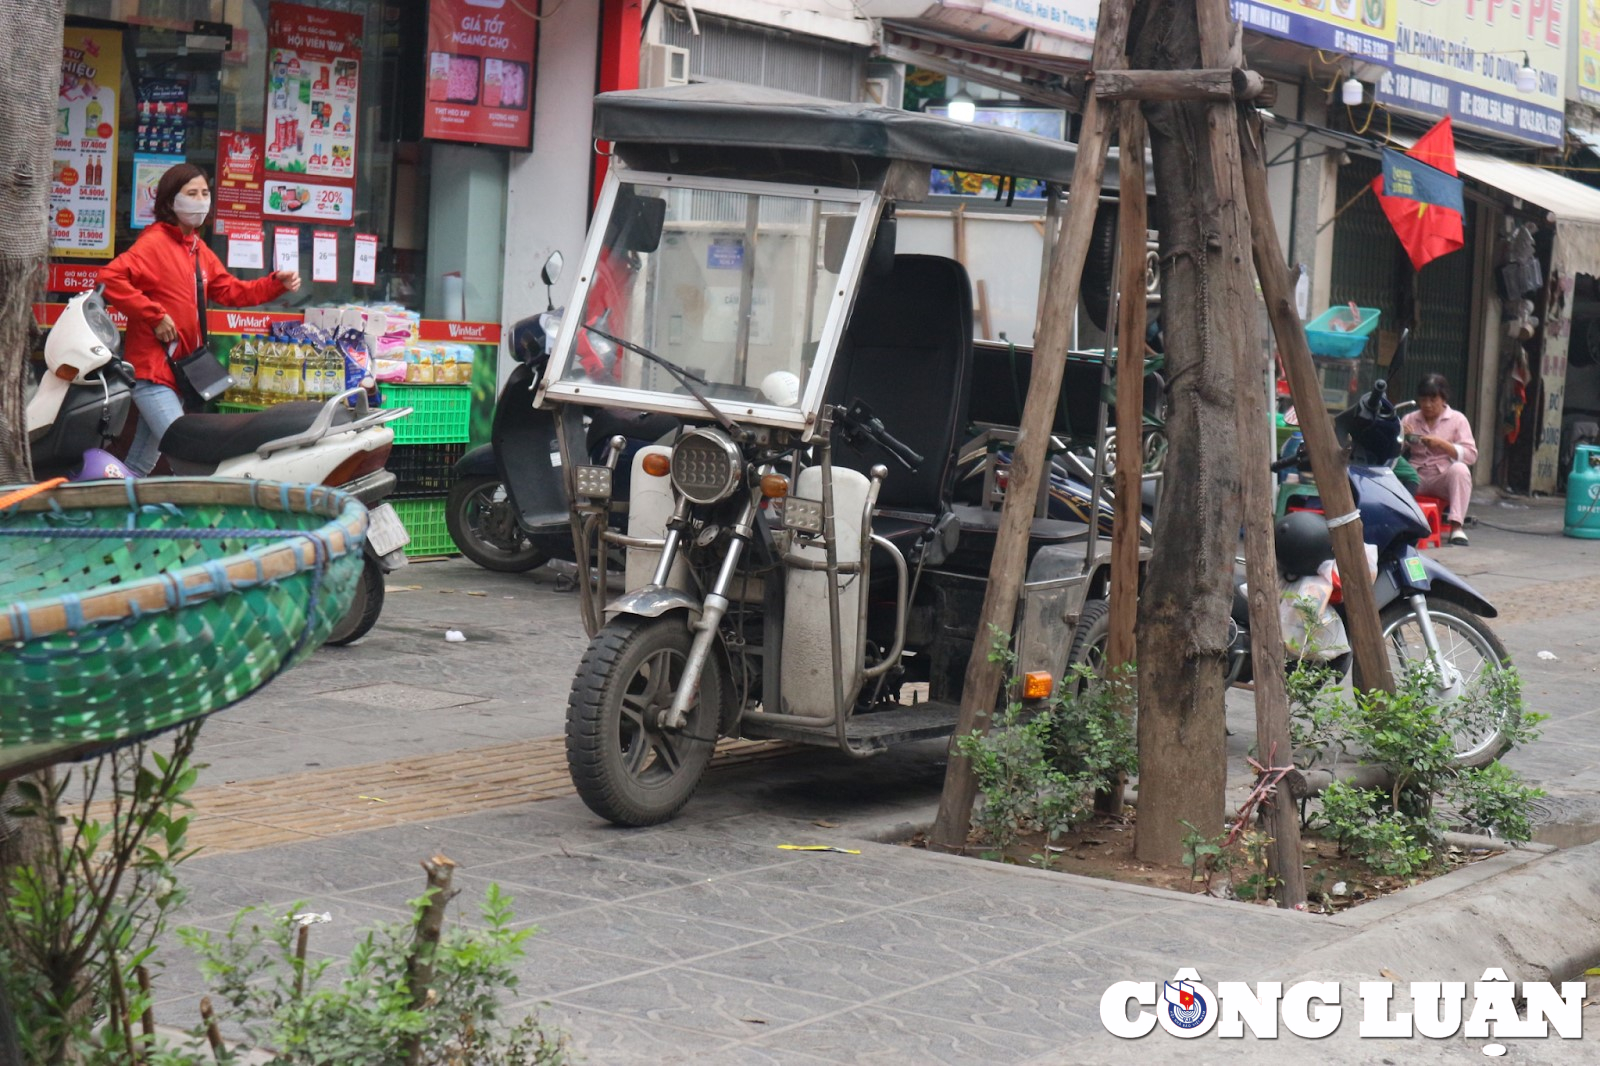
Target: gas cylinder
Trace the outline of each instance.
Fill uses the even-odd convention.
[[[1566,489],[1565,535],[1576,538],[1600,539],[1600,447],[1589,445],[1578,445]]]

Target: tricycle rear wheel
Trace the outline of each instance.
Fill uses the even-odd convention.
[[[662,618],[624,617],[609,622],[595,635],[581,662],[570,693],[566,730],[566,747],[570,774],[580,797],[597,815],[622,826],[647,826],[670,820],[690,799],[714,751],[723,696],[722,665],[716,654],[708,660],[684,730],[664,730],[659,724],[680,685],[693,638],[681,613]]]

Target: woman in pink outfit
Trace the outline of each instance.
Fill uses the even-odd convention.
[[[1466,546],[1469,540],[1461,527],[1470,501],[1472,482],[1471,466],[1478,454],[1468,418],[1448,405],[1448,386],[1444,375],[1435,373],[1424,376],[1417,389],[1417,410],[1407,414],[1401,422],[1410,458],[1420,477],[1419,493],[1448,500],[1448,544]]]

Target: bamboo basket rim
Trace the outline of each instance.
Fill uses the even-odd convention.
[[[165,573],[94,591],[60,593],[0,606],[0,644],[17,644],[94,625],[191,606],[229,593],[315,569],[363,544],[369,521],[367,507],[352,495],[327,486],[226,478],[149,478],[67,484],[18,502],[0,512],[0,527],[11,517],[23,513],[122,506],[136,508],[152,504],[237,506],[324,517],[329,520],[316,530],[258,531],[271,542],[204,563],[187,565]],[[115,539],[119,531],[107,528],[106,539]],[[40,529],[39,536],[48,538],[50,530]]]

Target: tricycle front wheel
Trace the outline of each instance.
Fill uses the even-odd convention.
[[[660,724],[682,682],[692,638],[681,614],[663,618],[619,618],[605,625],[591,640],[571,688],[566,729],[566,747],[570,774],[580,797],[592,811],[618,825],[651,826],[672,818],[691,797],[715,747],[723,687],[720,662],[714,654],[707,663],[683,730],[665,730]]]

